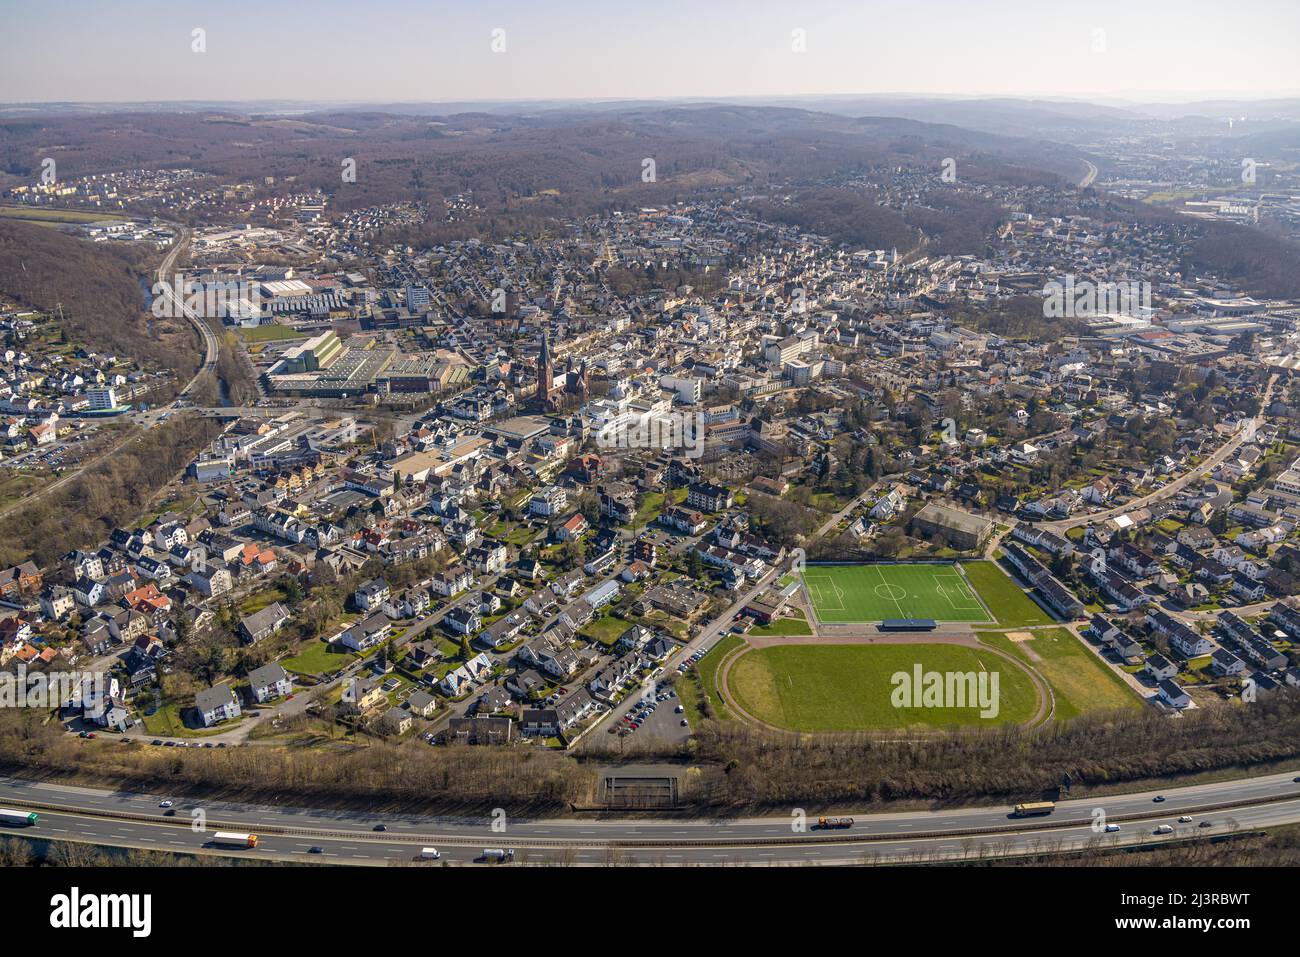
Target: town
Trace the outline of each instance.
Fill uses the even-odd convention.
[[[872,902],[911,917],[941,894],[948,927],[1042,892],[1037,867],[1076,905],[1071,926],[1249,927],[1246,876],[1300,863],[1300,120],[1290,45],[1298,13],[1275,0],[1222,16],[1203,5],[951,5],[715,5],[635,11],[607,5],[424,5],[378,0],[372,10],[211,9],[182,2],[164,10],[6,11],[0,137],[0,853],[23,913],[52,907],[51,928],[167,936],[198,901],[224,900],[246,937],[308,941],[335,923],[283,905],[334,899],[360,867],[401,901],[412,874],[525,876],[557,867],[639,867],[677,899],[731,902],[714,887],[692,895],[692,869],[850,867],[897,882]],[[1060,908],[1017,908],[1023,931],[1059,935]],[[112,884],[113,869],[186,869],[187,880]],[[1237,912],[1182,914],[1193,893]],[[294,892],[258,885],[294,867]]]

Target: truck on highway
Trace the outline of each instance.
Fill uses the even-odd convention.
[[[1046,802],[1032,802],[1017,804],[1014,809],[1014,816],[1021,817],[1052,814],[1055,809],[1055,803],[1048,801]]]
[[[854,823],[854,819],[850,817],[820,817],[818,821],[818,828],[823,829],[840,829],[851,828]]]
[[[515,852],[513,848],[508,849],[492,848],[484,848],[482,855],[482,859],[486,862],[494,862],[503,863],[514,860]]]
[[[212,844],[249,848],[256,848],[258,841],[258,836],[254,834],[220,831],[215,833],[212,839]]]
[[[30,826],[35,824],[38,819],[38,815],[33,812],[27,812],[9,809],[0,809],[0,823],[22,826]]]
[[[436,848],[430,847],[423,847],[420,853],[420,858],[427,860],[436,860],[440,858],[440,853]]]

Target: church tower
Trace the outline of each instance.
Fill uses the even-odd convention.
[[[551,354],[548,335],[543,333],[542,343],[538,358],[537,373],[538,378],[537,399],[544,408],[552,408],[554,404],[554,373],[553,358]]]

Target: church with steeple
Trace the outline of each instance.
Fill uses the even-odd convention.
[[[586,403],[590,395],[590,374],[585,359],[576,367],[572,355],[567,359],[561,385],[557,390],[554,358],[547,334],[543,334],[542,342],[537,361],[537,372],[538,384],[536,392],[536,402],[545,411],[555,411],[563,404],[568,396],[576,396],[580,402]]]
[[[554,391],[554,364],[549,343],[549,336],[544,333],[538,359],[537,373],[538,383],[536,395],[538,403],[545,409],[550,410],[554,409],[556,397]]]

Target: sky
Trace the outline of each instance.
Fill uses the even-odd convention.
[[[375,0],[0,0],[0,102],[214,100],[286,100],[366,103],[483,100],[720,97],[896,93],[1178,100],[1226,96],[1249,98],[1300,94],[1300,0],[783,0],[535,0],[531,2]]]

